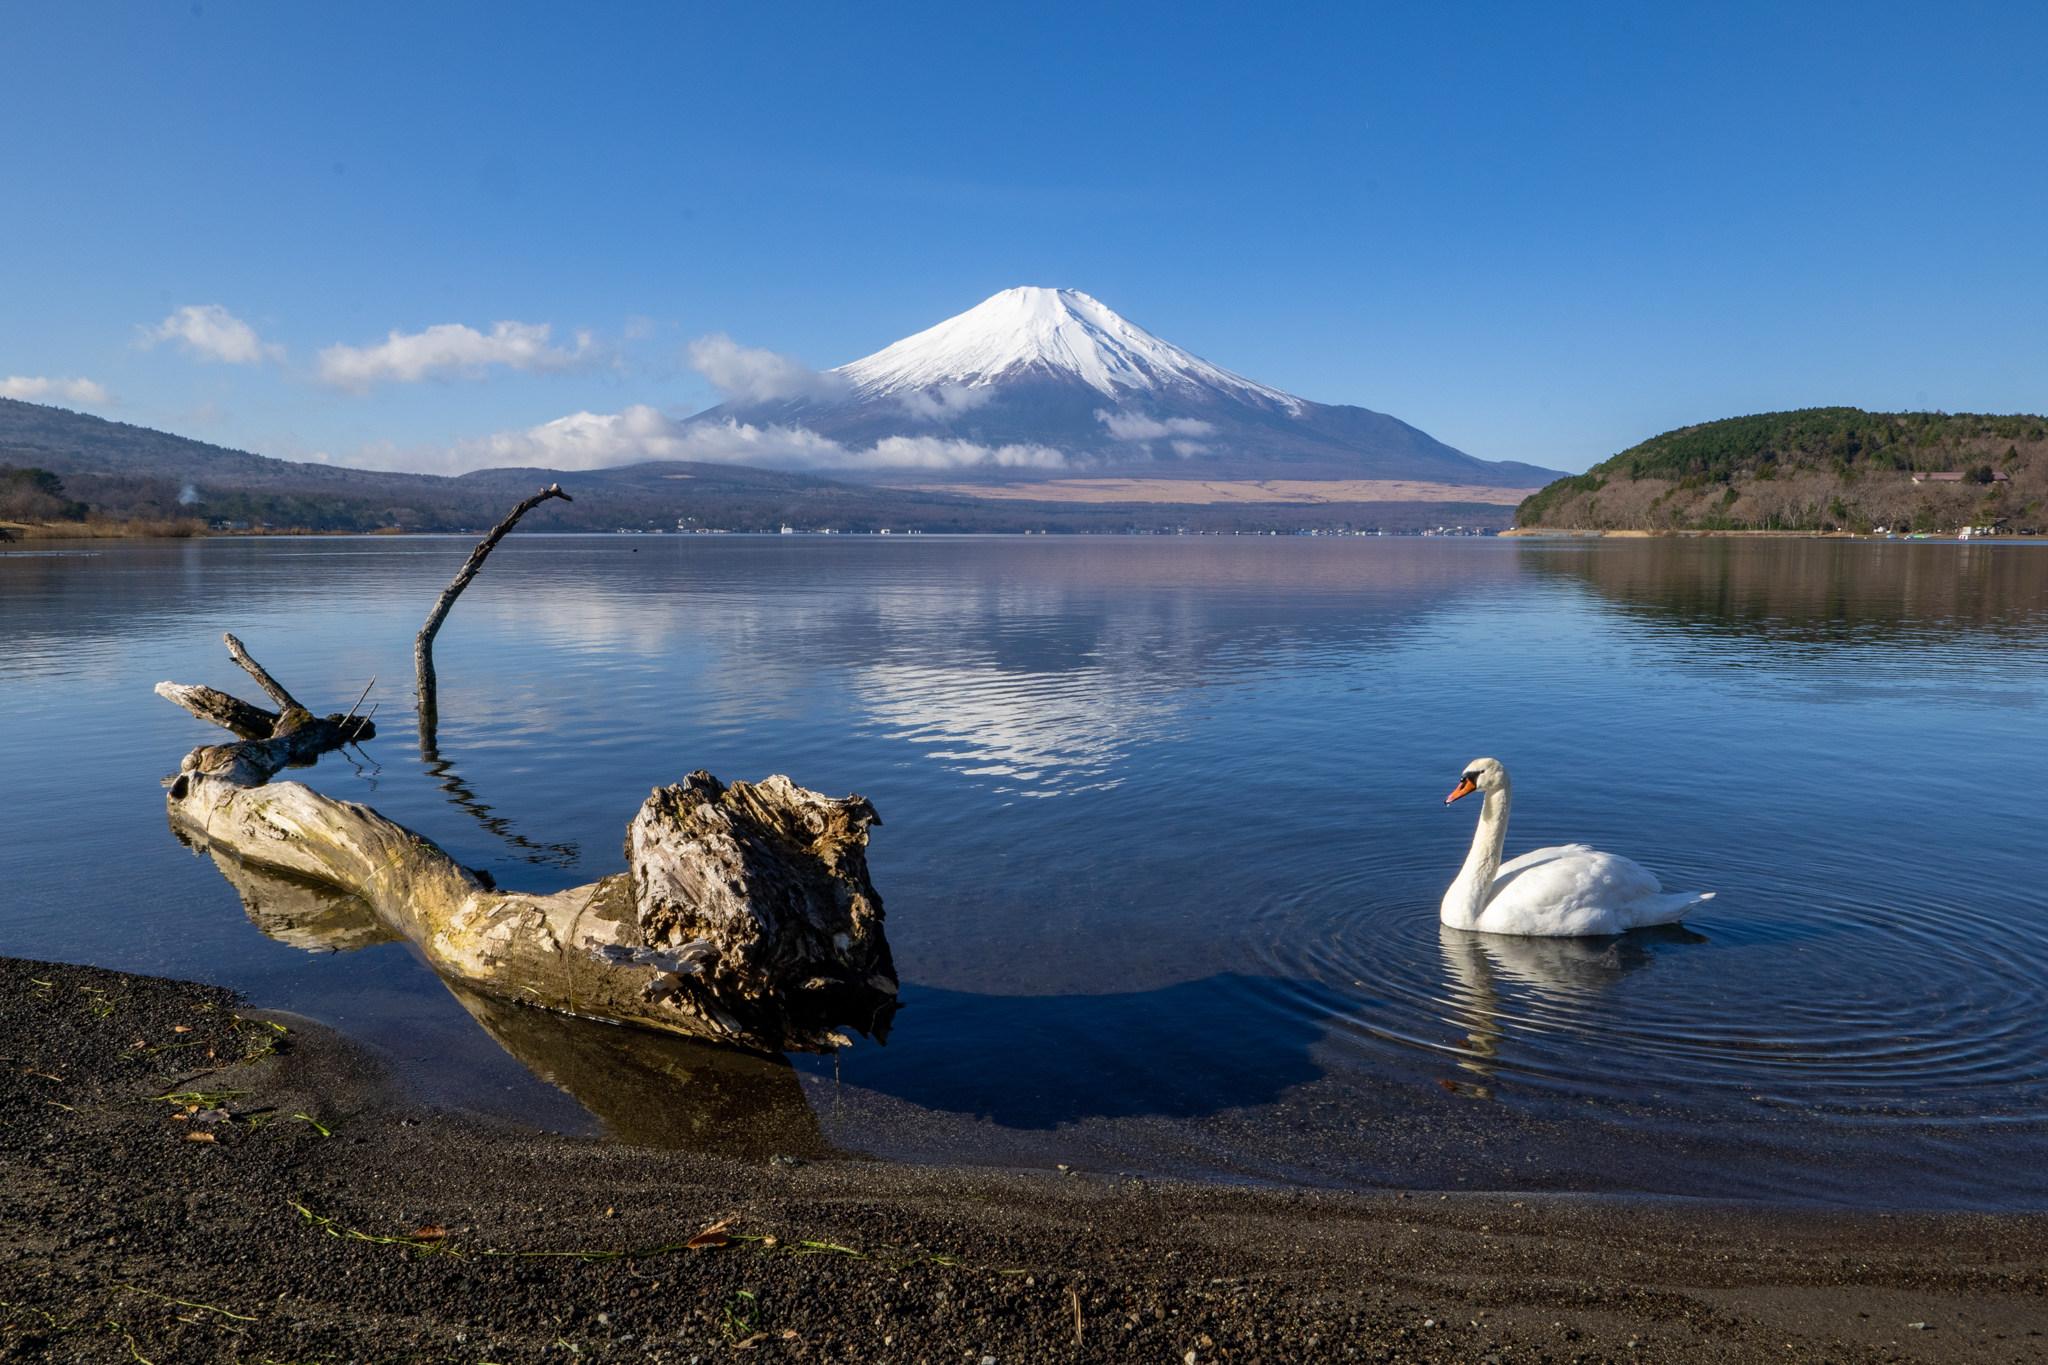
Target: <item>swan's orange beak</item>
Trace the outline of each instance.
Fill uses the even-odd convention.
[[[1466,775],[1445,799],[1445,804],[1448,805],[1477,790],[1476,779]]]

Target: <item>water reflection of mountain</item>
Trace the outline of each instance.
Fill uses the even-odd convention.
[[[703,652],[691,695],[701,714],[718,724],[749,724],[814,686],[821,670],[837,670],[856,718],[917,745],[953,769],[1037,794],[1078,791],[1109,780],[1121,757],[1209,693],[1274,669],[1311,672],[1376,667],[1384,651],[1473,595],[1507,585],[1515,570],[1505,547],[1409,541],[1067,540],[721,546],[719,554],[690,554],[687,575],[635,573],[607,577],[603,594],[573,592],[574,578],[561,574],[522,595],[521,613],[545,631],[557,611],[587,637],[617,628],[617,644],[657,654],[689,647]]]
[[[879,579],[828,647],[862,659],[852,674],[853,689],[870,718],[961,771],[1041,793],[1082,790],[1106,780],[1130,747],[1174,726],[1179,713],[1249,676],[1275,670],[1317,672],[1375,666],[1383,646],[1396,644],[1476,592],[1502,585],[1512,570],[1507,554],[1464,553],[1421,542],[1240,544],[1193,541],[951,546],[921,573]]]
[[[1758,635],[1816,643],[1867,642],[1875,638],[1983,633],[2033,642],[2048,619],[2048,553],[2033,545],[1979,545],[1760,537],[1752,538],[1653,538],[1564,544],[1521,542],[1516,565],[1536,577],[1582,582],[1628,611],[1715,634]]]

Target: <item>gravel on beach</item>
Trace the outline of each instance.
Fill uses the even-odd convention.
[[[1566,1195],[1252,1188],[1151,1181],[1094,1173],[783,1159],[756,1163],[535,1131],[411,1101],[373,1053],[313,1021],[248,1007],[225,989],[70,965],[0,960],[0,1360],[196,1362],[893,1362],[905,1365],[1015,1365],[1022,1362],[1347,1362],[1892,1361],[2048,1362],[2048,1215],[1889,1213]]]

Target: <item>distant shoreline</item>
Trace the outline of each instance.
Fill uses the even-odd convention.
[[[481,532],[385,528],[367,531],[302,528],[228,529],[159,529],[106,523],[85,527],[0,523],[0,545],[25,541],[346,537],[418,537],[465,538]],[[2048,543],[2048,537],[2012,533],[1964,538],[1948,532],[1898,535],[1808,530],[1655,530],[1556,528],[1510,528],[1490,533],[1491,537],[1529,539],[1817,539],[1867,542],[2010,543]],[[1180,536],[1239,538],[1427,538],[1428,533],[1417,531],[1375,532],[1223,531],[1183,531]],[[774,536],[778,533],[759,529],[705,532],[548,529],[528,533],[533,535],[594,537],[655,535],[660,537],[731,536]],[[1033,533],[1016,531],[932,532],[896,531],[897,539],[909,536],[1011,538]],[[1062,538],[1128,538],[1169,535],[1164,532],[1062,532]],[[831,535],[852,538],[878,537],[889,532],[804,530],[791,533],[807,537]],[[1486,533],[1437,538],[1490,538]]]
[[[1994,536],[1960,537],[1954,533],[1917,533],[1903,535],[1812,530],[1774,529],[1687,530],[1583,529],[1535,527],[1504,530],[1497,534],[1502,537],[1567,539],[1572,538],[1672,539],[1723,538],[1776,538],[1866,541],[1927,541],[1973,543],[1997,541],[2004,542],[2039,542],[2048,538],[2017,533],[2002,533]]]
[[[875,485],[910,492],[939,493],[985,500],[1022,501],[1053,505],[1138,504],[1216,507],[1236,505],[1295,505],[1310,507],[1332,504],[1385,503],[1479,504],[1511,509],[1539,489],[1502,486],[1466,486],[1412,479],[1268,480],[1228,480],[1188,478],[1101,477],[987,484],[960,482],[887,483]]]

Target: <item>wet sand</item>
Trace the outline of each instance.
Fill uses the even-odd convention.
[[[1546,1194],[1276,1190],[1124,1180],[1107,1175],[891,1165],[851,1160],[744,1160],[541,1133],[410,1101],[374,1054],[310,1020],[249,1007],[217,987],[0,958],[0,1302],[0,1358],[66,1361],[708,1361],[779,1359],[904,1362],[1147,1361],[1522,1361],[2048,1361],[2048,1215],[1901,1215]],[[722,1246],[682,1245],[729,1218]]]

